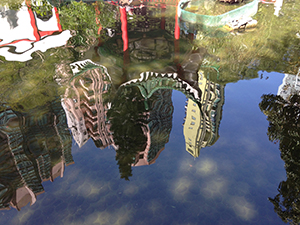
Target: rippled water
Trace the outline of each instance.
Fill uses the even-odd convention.
[[[299,213],[299,114],[300,31],[299,22],[299,3],[279,0],[274,4],[258,3],[258,11],[253,17],[258,23],[255,27],[244,27],[231,31],[225,26],[211,28],[199,23],[193,24],[181,17],[180,8],[176,11],[176,2],[133,2],[126,6],[126,2],[68,2],[64,1],[18,2],[3,2],[0,8],[0,37],[0,202],[1,224],[194,224],[298,224],[300,220]]]

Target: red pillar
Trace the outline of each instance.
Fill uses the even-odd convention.
[[[123,45],[123,74],[122,78],[124,82],[127,80],[127,68],[130,62],[130,59],[128,45],[128,36],[127,21],[127,17],[126,8],[124,7],[120,7],[120,14],[121,26]]]
[[[176,40],[178,40],[180,36],[180,28],[178,22],[178,0],[176,4],[176,8],[175,23],[175,28],[174,35]]]
[[[177,67],[177,72],[179,69],[178,67],[182,68],[181,67],[181,65],[179,63],[179,51],[180,49],[179,45],[180,29],[178,22],[178,0],[176,0],[176,8],[175,23],[174,38],[175,36],[174,45],[174,52],[175,50],[174,62]]]
[[[31,2],[28,0],[25,1],[25,2],[27,6],[29,15],[30,15],[30,19],[31,25],[34,31],[34,36],[36,40],[34,41],[38,41],[40,40],[40,36],[39,31],[36,24],[36,21],[34,13],[31,8]]]
[[[122,32],[123,48],[124,53],[128,48],[128,36],[127,23],[127,19],[126,8],[124,7],[120,7],[120,12],[121,28]]]

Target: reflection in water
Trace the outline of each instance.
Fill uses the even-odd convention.
[[[274,95],[270,94],[262,96],[262,100],[260,104],[260,108],[267,117],[268,122],[269,120],[268,134],[270,141],[279,142],[279,148],[281,152],[281,158],[285,163],[285,167],[287,179],[279,184],[278,191],[279,193],[273,198],[269,198],[269,201],[273,203],[275,211],[282,220],[291,224],[300,224],[300,219],[299,212],[300,206],[300,146],[299,140],[300,132],[300,119],[299,121],[300,109],[299,103],[300,101],[300,89],[298,75],[297,76],[293,75],[285,75],[283,81],[278,90],[278,95]]]
[[[59,21],[58,13],[56,7],[51,7],[51,10],[47,14],[49,15],[41,15],[34,12],[28,4],[23,3],[22,7],[17,11],[4,7],[0,6],[1,13],[2,17],[0,17],[1,30],[0,37],[0,55],[5,57],[6,60],[11,61],[19,61],[23,62],[32,59],[31,55],[33,52],[40,51],[44,52],[50,48],[52,48],[65,45],[68,40],[71,36],[68,30],[63,31]]]
[[[1,166],[0,175],[1,179],[0,206],[1,209],[9,208],[11,206],[19,210],[29,203],[34,204],[36,200],[36,196],[44,191],[42,182],[50,179],[52,181],[58,176],[63,176],[64,168],[64,164],[68,165],[73,163],[71,152],[71,137],[69,133],[66,129],[65,118],[64,112],[60,105],[59,101],[44,106],[43,115],[38,115],[33,111],[25,113],[16,112],[7,106],[1,113],[0,124],[1,152]]]
[[[71,64],[74,75],[70,83],[70,88],[67,88],[62,104],[66,111],[68,119],[68,125],[72,132],[74,139],[80,147],[91,137],[94,141],[96,146],[100,148],[111,146],[117,151],[116,158],[118,162],[121,176],[127,179],[131,174],[131,166],[148,165],[153,163],[168,141],[169,134],[171,130],[173,108],[171,98],[172,90],[160,90],[155,92],[152,97],[146,100],[140,94],[135,87],[127,87],[121,86],[115,98],[111,99],[112,90],[110,77],[107,72],[105,67],[96,65],[89,60],[78,62]],[[145,104],[148,108],[146,111]]]
[[[195,157],[199,155],[200,148],[214,144],[217,139],[223,101],[223,84],[241,79],[257,77],[257,70],[288,71],[298,66],[298,39],[294,40],[299,32],[298,27],[292,28],[299,20],[290,13],[299,13],[296,3],[293,10],[287,10],[288,3],[283,8],[285,16],[273,17],[273,7],[268,11],[262,6],[257,17],[258,25],[250,36],[245,31],[240,37],[219,32],[207,34],[200,26],[191,26],[179,37],[175,16],[175,6],[171,11],[168,4],[147,1],[147,6],[132,6],[121,8],[117,5],[89,4],[75,2],[66,4],[58,9],[63,29],[70,29],[73,37],[64,48],[50,49],[43,54],[39,51],[32,55],[34,59],[20,65],[16,62],[6,62],[1,55],[0,81],[14,79],[9,84],[18,84],[7,88],[1,93],[10,97],[2,101],[7,103],[1,122],[0,181],[1,203],[4,209],[10,205],[20,209],[29,202],[35,203],[35,195],[43,191],[42,180],[53,179],[63,173],[63,157],[70,156],[65,163],[72,163],[70,152],[62,153],[61,143],[66,147],[70,142],[70,135],[65,128],[63,111],[59,103],[51,104],[55,110],[39,114],[25,109],[24,103],[5,90],[14,89],[28,101],[45,105],[43,96],[47,96],[49,90],[56,91],[46,77],[51,79],[61,71],[61,89],[67,88],[62,102],[68,121],[68,126],[79,146],[83,146],[90,137],[99,149],[111,146],[109,152],[80,151],[75,154],[82,156],[77,166],[65,180],[56,185],[58,191],[52,191],[39,203],[30,209],[26,209],[16,217],[21,223],[38,224],[45,218],[54,218],[64,224],[91,224],[95,223],[112,224],[142,223],[163,224],[173,223],[184,224],[198,224],[201,217],[201,224],[240,224],[242,219],[250,223],[273,224],[269,217],[272,213],[266,213],[269,207],[265,207],[263,200],[269,188],[266,175],[255,176],[255,171],[266,166],[270,173],[272,165],[253,160],[261,157],[249,155],[249,148],[239,149],[237,127],[225,131],[230,137],[195,160],[183,151],[184,145],[179,138],[168,144],[171,129],[182,123],[181,118],[173,121],[173,104],[178,104],[179,98],[172,102],[172,90],[181,90],[188,98],[184,128],[185,140],[192,143],[192,153]],[[52,8],[45,17],[35,13],[31,21],[36,22],[41,41],[24,42],[24,53],[15,56],[15,60],[25,56],[29,58],[31,51],[37,51],[39,45],[62,34],[58,27],[56,9]],[[289,181],[297,180],[296,166],[297,154],[289,149],[283,156],[289,170],[287,183],[282,182],[280,198],[273,198],[275,204],[288,206],[289,199],[295,200],[290,208],[296,213],[298,186]],[[138,168],[140,175],[130,183],[115,179],[119,173],[113,169],[114,160],[102,158],[106,154],[115,154],[121,177],[129,179],[132,167],[154,163],[158,156],[166,161],[147,168]],[[0,10],[5,23],[17,30],[22,21],[14,19],[18,16],[17,12]],[[7,45],[0,49],[12,57],[13,51],[20,51],[19,42],[10,44],[11,53]],[[24,19],[25,36],[32,31],[27,15]],[[242,117],[230,116],[241,124],[241,118],[257,132],[256,126]],[[204,68],[214,68],[221,71],[217,76],[211,76]],[[68,82],[68,70],[63,70],[71,64],[74,75]],[[259,150],[260,145],[254,140],[246,133],[247,141],[255,144]],[[281,141],[286,146],[281,146],[282,153],[285,147],[297,141]],[[14,104],[23,108],[22,114],[9,99],[15,99]],[[298,129],[291,129],[291,136],[296,138]],[[31,84],[25,89],[21,78]],[[24,97],[23,92],[32,94],[35,98]],[[83,60],[89,58],[100,65]],[[63,0],[51,1],[59,5]],[[284,54],[287,63],[281,63]],[[38,94],[33,86],[40,87]],[[201,107],[193,106],[195,100]],[[199,68],[203,76],[198,77]],[[285,29],[287,23],[292,29]],[[283,204],[281,196],[287,199]],[[288,23],[281,18],[289,18]],[[210,54],[215,54],[222,58],[214,57]],[[261,218],[254,218],[260,213]],[[238,109],[236,115],[243,111]],[[15,215],[13,211],[6,214]],[[235,107],[242,105],[240,101]],[[194,126],[193,131],[187,129]]]
[[[112,104],[112,108],[108,113],[111,123],[111,129],[114,134],[115,145],[118,145],[118,149],[116,153],[116,159],[118,163],[121,178],[129,179],[127,178],[132,175],[131,170],[131,165],[135,163],[135,157],[139,152],[143,152],[146,148],[151,142],[151,140],[147,140],[149,137],[149,131],[147,125],[148,115],[149,115],[145,107],[145,101],[136,88],[121,88],[118,92],[117,97],[113,99]]]
[[[158,157],[161,151],[163,151],[166,143],[168,143],[171,130],[172,126],[172,121],[173,107],[171,98],[172,96],[172,90],[166,89],[164,90],[159,90],[154,93],[152,98],[148,102],[151,104],[149,108],[148,118],[148,122],[146,128],[147,144],[145,150],[138,153],[135,158],[134,166],[147,165],[153,164]]]
[[[112,145],[114,146],[114,142],[109,128],[110,126],[106,115],[111,103],[107,101],[110,93],[111,81],[110,77],[107,72],[105,67],[96,65],[89,60],[87,60],[80,62],[72,63],[71,66],[74,76],[70,81],[70,87],[66,88],[65,96],[62,100],[62,104],[65,109],[68,121],[68,126],[71,130],[75,141],[80,147],[85,144],[89,137],[91,137],[97,147],[102,148]]]
[[[201,107],[203,114],[201,114],[200,109],[195,103],[189,99],[186,108],[186,116],[184,124],[184,133],[186,145],[186,149],[192,156],[197,157],[199,156],[200,150],[202,148],[213,145],[217,140],[219,136],[218,133],[219,125],[221,117],[222,106],[224,102],[224,87],[220,86],[220,85],[210,81],[204,77],[204,72],[200,70],[199,83],[199,87],[203,94],[202,94],[200,107]]]
[[[127,179],[132,176],[131,169],[132,166],[148,165],[153,164],[168,141],[170,132],[172,127],[172,119],[173,109],[171,97],[172,95],[172,90],[179,90],[186,94],[190,99],[190,105],[195,104],[193,111],[197,110],[199,114],[191,116],[201,122],[194,138],[197,143],[194,147],[194,157],[199,156],[199,148],[213,144],[217,139],[218,128],[222,103],[221,99],[222,93],[220,86],[210,82],[202,76],[199,79],[199,85],[197,89],[193,87],[185,81],[177,77],[177,73],[169,73],[163,74],[151,72],[145,72],[141,74],[141,78],[132,80],[122,84],[115,92],[111,84],[111,79],[105,67],[96,64],[89,60],[73,63],[71,65],[74,76],[70,79],[69,86],[62,101],[68,120],[68,127],[71,129],[74,139],[81,148],[91,136],[97,147],[102,148],[112,146],[116,151],[116,159],[118,162],[121,177]],[[202,104],[204,114],[203,119],[199,119],[201,115],[198,105]],[[204,100],[201,100],[201,92],[202,88],[204,92]],[[192,138],[190,134],[186,134],[186,138]],[[190,68],[186,62],[184,68]]]
[[[150,98],[154,92],[160,89],[169,89],[178,90],[182,92],[188,97],[192,99],[194,101],[200,106],[201,98],[201,91],[197,88],[192,87],[188,82],[179,78],[177,73],[159,73],[149,72],[145,72],[141,74],[140,79],[135,79],[125,83],[121,85],[124,86],[137,86],[140,90],[142,96],[146,99]]]
[[[90,59],[69,64],[73,73],[61,102],[55,102],[44,106],[44,112],[38,116],[33,110],[25,113],[15,111],[8,107],[1,113],[1,130],[0,134],[1,142],[0,198],[1,208],[15,207],[19,210],[30,202],[32,205],[36,200],[36,196],[44,191],[42,182],[50,179],[52,181],[58,176],[63,176],[64,166],[73,163],[71,152],[71,138],[69,133],[66,129],[65,118],[76,143],[81,147],[91,138],[97,147],[102,149],[111,146],[116,150],[116,157],[121,178],[128,179],[132,174],[132,166],[148,165],[153,164],[168,143],[172,125],[173,106],[172,99],[172,90],[179,90],[189,98],[189,105],[196,104],[192,110],[197,110],[197,115],[190,117],[201,121],[195,138],[194,157],[198,156],[200,147],[212,145],[217,139],[218,127],[222,102],[222,90],[219,85],[206,80],[203,76],[199,77],[198,71],[207,52],[203,47],[192,50],[190,45],[184,46],[184,60],[180,61],[179,40],[172,44],[173,38],[165,29],[173,30],[175,21],[167,24],[163,15],[161,19],[146,20],[138,25],[140,34],[129,32],[129,49],[123,56],[124,73],[125,81],[115,90],[110,76],[106,67],[93,63]],[[51,12],[46,18],[42,18],[23,5],[24,10],[18,11],[13,22],[13,32],[26,36],[18,37],[7,34],[1,38],[0,52],[8,59],[23,61],[31,59],[31,53],[38,50],[45,51],[57,44],[56,38],[60,39],[59,45],[63,45],[68,39],[70,35],[69,31],[62,32],[58,19],[56,8],[52,8]],[[57,64],[57,73],[61,73],[62,83],[65,85],[69,73],[60,68],[65,64]],[[111,41],[116,41],[115,47],[119,50],[120,35]],[[148,31],[151,26],[155,27],[160,26],[160,32]],[[99,46],[98,53],[102,56],[103,47]],[[137,72],[141,72],[139,79],[134,79]],[[133,9],[137,15],[145,13],[140,11]],[[157,63],[156,59],[163,59],[163,63]],[[19,32],[21,28],[30,33]],[[129,68],[130,61],[136,64]],[[26,23],[21,26],[19,19]],[[145,67],[153,70],[148,73]],[[145,66],[149,61],[151,66]],[[162,14],[165,8],[161,7]],[[187,119],[189,110],[188,105]]]

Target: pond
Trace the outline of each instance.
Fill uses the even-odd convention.
[[[1,223],[8,224],[182,224],[231,224],[299,224],[300,176],[300,104],[300,28],[299,3],[294,0],[257,2],[256,13],[243,24],[244,18],[234,18],[237,28],[230,25],[231,21],[227,21],[221,26],[212,26],[182,17],[182,2],[170,1],[68,1],[58,0],[24,1],[5,1],[0,4],[0,101],[0,203]],[[228,1],[221,1],[221,7],[227,7]],[[205,0],[204,4],[213,5],[214,1]]]

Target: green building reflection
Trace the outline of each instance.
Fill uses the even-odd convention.
[[[0,156],[0,209],[7,209],[11,206],[19,210],[30,202],[30,204],[34,204],[36,200],[36,196],[44,192],[42,182],[49,180],[53,181],[58,176],[63,176],[65,166],[74,163],[71,153],[72,140],[69,132],[66,127],[64,110],[61,108],[60,101],[47,104],[41,109],[24,113],[14,111],[8,106],[2,105],[3,110],[0,115],[0,137],[1,143]]]
[[[153,164],[158,157],[160,153],[164,150],[165,144],[169,142],[169,137],[172,127],[172,116],[174,108],[172,102],[172,90],[166,89],[162,89],[155,92],[150,100],[151,103],[149,112],[148,113],[148,122],[145,128],[145,134],[147,137],[147,143],[144,151],[140,151],[135,157],[135,160],[132,166],[136,166],[147,165]]]

